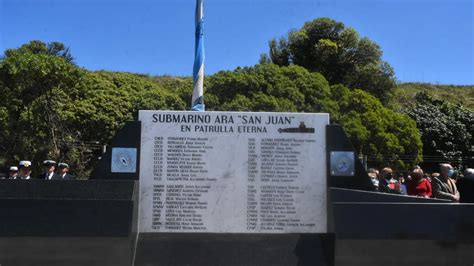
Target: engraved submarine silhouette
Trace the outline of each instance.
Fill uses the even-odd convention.
[[[300,123],[299,127],[289,128],[279,128],[278,131],[280,133],[314,133],[315,131],[315,129],[314,128],[310,128],[306,127],[306,126],[304,122],[300,122]]]

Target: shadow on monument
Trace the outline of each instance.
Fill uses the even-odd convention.
[[[140,234],[136,257],[135,266],[142,265],[222,265],[246,265],[305,266],[313,265],[330,266],[334,265],[334,234],[327,234],[215,234],[190,233],[185,234],[163,233],[159,234]]]
[[[298,259],[296,266],[319,265],[325,265],[330,266],[334,265],[335,239],[335,234],[320,234],[318,235],[301,235],[299,238],[295,248],[295,253]]]

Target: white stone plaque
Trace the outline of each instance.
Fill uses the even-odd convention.
[[[327,233],[326,158],[325,127],[329,122],[329,114],[290,113],[204,112],[139,111],[139,116],[142,126],[140,169],[139,232],[199,232],[222,233]]]

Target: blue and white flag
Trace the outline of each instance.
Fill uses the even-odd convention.
[[[205,111],[205,107],[203,99],[203,92],[204,70],[204,51],[203,28],[203,0],[196,0],[195,29],[195,56],[193,72],[193,87],[192,104],[191,106],[193,111]]]

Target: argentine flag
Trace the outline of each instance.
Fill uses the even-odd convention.
[[[193,89],[192,102],[191,106],[193,111],[205,111],[205,107],[203,99],[203,92],[204,70],[204,51],[203,28],[203,0],[196,0],[195,28],[195,57],[193,71]]]

